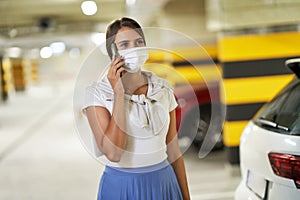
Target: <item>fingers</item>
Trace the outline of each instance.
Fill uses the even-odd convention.
[[[124,64],[125,66],[125,63],[122,56],[121,56],[117,58],[113,58],[108,72],[107,77],[114,91],[120,92],[124,93],[124,90],[121,79],[121,73],[125,71],[125,70],[123,67]]]
[[[116,75],[116,76],[118,80],[121,76],[121,73],[126,70],[122,67],[121,67],[117,70]]]
[[[112,60],[111,68],[112,66],[113,68],[117,66],[117,65],[121,63],[125,64],[125,63],[122,56],[119,56],[119,57]],[[120,67],[119,65],[117,68]]]
[[[109,70],[112,76],[116,76],[118,72],[118,70],[119,70],[121,66],[125,65],[125,61],[124,61],[122,56],[119,56],[119,57],[115,59],[115,58],[113,59],[111,65],[110,70]]]

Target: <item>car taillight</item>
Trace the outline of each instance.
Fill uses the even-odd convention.
[[[279,176],[290,179],[294,180],[295,184],[298,189],[300,189],[300,156],[298,156],[287,154],[273,153],[269,153],[268,155],[271,166],[274,173]]]

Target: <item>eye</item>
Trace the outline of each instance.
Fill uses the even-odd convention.
[[[128,42],[123,42],[119,44],[119,49],[123,50],[124,49],[128,48],[129,44]]]
[[[141,39],[143,38],[139,39],[136,41],[136,45],[139,46],[145,46],[145,43],[143,39]]]

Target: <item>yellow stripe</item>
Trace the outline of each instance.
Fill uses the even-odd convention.
[[[218,44],[218,49],[219,57],[220,61],[225,62],[234,61],[249,60],[266,59],[275,58],[296,56],[300,56],[300,32],[286,32],[284,33],[275,33],[260,35],[243,35],[220,38]]]
[[[223,103],[230,104],[242,104],[249,103],[266,102],[270,100],[286,85],[294,78],[294,75],[282,75],[278,76],[269,76],[259,77],[243,78],[227,79],[223,80],[225,91],[225,95],[223,94],[220,96],[225,96],[225,102],[223,98]]]
[[[204,66],[198,67],[188,66],[178,67],[174,68],[173,66],[166,63],[148,63],[144,65],[145,69],[153,72],[158,76],[163,78],[169,82],[172,86],[175,86],[175,84],[185,84],[194,83],[215,82],[221,80],[221,74],[220,69],[222,69],[218,66]]]
[[[224,124],[223,131],[223,137],[224,143],[227,147],[234,146],[239,146],[240,141],[240,137],[242,133],[243,129],[244,129],[248,122],[249,121],[233,121],[229,122],[227,120]]]
[[[221,77],[220,67],[214,66],[202,66],[198,67],[184,66],[180,66],[182,67],[177,67],[175,68],[176,70],[177,71],[184,76],[186,80],[187,80],[191,83],[208,82],[214,82],[219,80],[223,77]]]
[[[173,56],[173,62],[180,62],[185,61],[184,59],[189,60],[187,61],[196,60],[204,60],[217,58],[218,50],[217,46],[215,45],[203,45],[205,46],[193,47],[183,47],[170,49],[175,53]]]
[[[172,54],[170,52],[159,50],[149,50],[149,60],[148,58],[147,63],[153,63],[157,62],[161,63],[166,62],[171,62],[172,60]]]
[[[148,61],[149,63],[154,62],[183,62],[199,60],[199,61],[217,58],[217,51],[218,49],[216,45],[204,45],[206,46],[190,47],[184,47],[168,49],[168,51],[158,50],[149,50],[149,57]]]
[[[144,65],[144,69],[148,70],[154,73],[158,76],[164,79],[169,82],[172,86],[174,86],[177,80],[185,81],[183,76],[177,72],[173,66],[167,63],[147,63]]]

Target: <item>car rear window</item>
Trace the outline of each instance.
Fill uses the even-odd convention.
[[[300,81],[296,79],[290,83],[284,90],[271,101],[263,106],[253,119],[255,124],[263,128],[271,130],[280,133],[294,135],[300,135]]]

